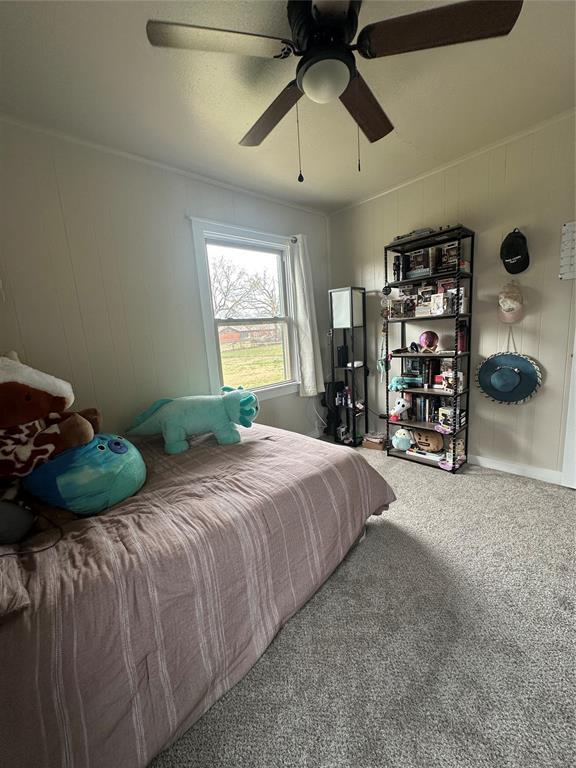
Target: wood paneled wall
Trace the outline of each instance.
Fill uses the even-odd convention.
[[[521,406],[501,406],[486,399],[474,388],[471,400],[470,454],[500,462],[557,472],[561,471],[575,318],[575,282],[558,280],[560,237],[562,223],[575,219],[575,134],[574,115],[565,115],[535,131],[365,203],[331,215],[331,227],[333,287],[351,284],[365,286],[371,293],[369,300],[370,359],[374,370],[380,342],[379,292],[384,282],[383,247],[396,235],[416,228],[461,222],[478,233],[475,260],[474,332],[472,342],[472,370],[486,356],[506,348],[507,327],[497,320],[497,297],[500,289],[511,277],[500,264],[499,249],[503,237],[516,226],[527,234],[531,259],[530,268],[518,276],[526,304],[525,320],[513,328],[518,350],[534,357],[544,369],[544,385],[536,397]],[[385,409],[385,391],[375,375],[369,379],[373,409]]]
[[[5,122],[0,122],[0,208],[1,212],[0,271],[0,351],[16,349],[25,362],[74,383],[77,408],[96,404],[104,413],[104,428],[121,432],[137,411],[159,397],[209,392],[206,358],[190,224],[186,216],[196,216],[284,235],[306,233],[309,238],[321,332],[327,331],[326,297],[329,284],[326,216],[200,181],[191,176]],[[316,418],[311,400],[292,395],[262,403],[261,421],[306,433],[315,430]]]

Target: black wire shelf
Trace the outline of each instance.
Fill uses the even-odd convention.
[[[435,359],[446,359],[463,358],[469,355],[469,352],[457,352],[459,353],[451,352],[425,353],[420,352],[418,353],[408,352],[410,353],[391,353],[391,358],[412,358]]]
[[[450,469],[445,469],[439,465],[439,462],[422,456],[413,455],[397,449],[392,448],[387,450],[387,455],[397,458],[425,465],[435,469],[439,469],[445,472],[449,472],[454,473],[460,470],[468,462],[464,461],[459,465]]]
[[[427,282],[432,282],[440,280],[444,280],[460,278],[468,279],[472,277],[472,273],[465,270],[454,270],[454,271],[443,273],[442,274],[436,273],[425,276],[385,283],[389,288],[397,288],[409,285],[421,284]]]
[[[438,315],[413,313],[409,316],[384,318],[382,327],[383,341],[381,358],[392,360],[395,367],[385,366],[386,396],[386,412],[378,415],[386,422],[386,455],[435,468],[454,474],[466,464],[466,460],[449,466],[444,458],[442,468],[436,459],[396,449],[391,445],[391,436],[400,428],[411,430],[433,430],[444,437],[444,456],[451,455],[450,448],[467,456],[469,447],[469,395],[471,391],[471,347],[474,257],[475,232],[459,224],[454,226],[399,238],[384,247],[385,288],[401,288],[412,285],[419,294],[424,286],[432,286],[440,281],[453,281],[460,297],[462,289],[469,302],[466,313],[457,311],[461,304],[449,308],[457,310]],[[429,353],[425,352],[392,352],[392,348],[409,349],[406,337],[409,323],[433,328],[436,321],[442,321],[444,332],[450,329],[453,340],[442,343],[453,351]],[[428,381],[446,368],[452,368],[455,388],[447,390],[428,386],[410,386],[394,391],[387,389],[399,366],[401,376],[419,374],[422,381]],[[439,422],[427,420],[438,416],[428,409],[429,402],[423,402],[421,398],[441,398],[451,414],[450,422],[456,426],[448,431],[438,431]],[[393,401],[404,393],[415,396],[407,415],[417,416],[418,420],[391,421],[389,413]],[[436,247],[453,244],[456,248],[441,253]],[[449,445],[460,434],[463,446]],[[447,361],[441,368],[438,362],[427,364],[425,359]],[[403,278],[390,280],[392,259],[394,263],[394,278]],[[416,251],[421,251],[416,261],[411,254]],[[447,320],[453,323],[452,329],[444,324]],[[465,345],[460,344],[462,332],[465,339]],[[457,352],[459,345],[468,351]],[[384,290],[384,296],[390,296],[390,291]],[[416,273],[408,278],[411,269]],[[389,340],[393,333],[394,343]]]
[[[456,393],[440,389],[436,389],[432,388],[408,388],[396,391],[401,392],[406,392],[411,394],[415,394],[433,397],[437,397],[456,398],[468,394],[469,389],[465,389]]]
[[[378,417],[388,422],[391,427],[398,427],[408,429],[424,429],[437,431],[435,429],[439,422],[414,421],[408,420],[392,421],[384,414],[380,414]],[[454,436],[467,429],[468,425],[463,423],[458,429],[447,432],[438,432],[441,434],[448,436]]]
[[[430,232],[425,232],[412,236],[408,235],[393,241],[386,246],[387,250],[400,254],[421,248],[437,246],[470,237],[474,237],[474,232],[466,227],[459,224]]]
[[[434,315],[430,314],[426,315],[391,318],[386,319],[386,322],[390,323],[394,323],[418,321],[430,321],[454,319],[458,318],[461,319],[467,319],[471,317],[470,313],[460,313],[458,314],[453,313],[447,314]]]

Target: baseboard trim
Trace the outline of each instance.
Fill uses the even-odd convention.
[[[562,475],[560,471],[553,470],[510,462],[480,456],[468,455],[468,462],[479,466],[526,477],[539,480],[557,485],[561,485]]]

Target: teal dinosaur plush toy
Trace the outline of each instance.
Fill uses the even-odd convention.
[[[221,395],[203,396],[193,396],[158,400],[142,413],[137,416],[127,433],[131,435],[151,435],[162,433],[164,440],[166,454],[176,454],[186,451],[189,446],[187,440],[188,436],[212,432],[220,445],[233,444],[242,440],[236,424],[250,428],[258,413],[258,401],[255,394],[242,388],[223,387]]]

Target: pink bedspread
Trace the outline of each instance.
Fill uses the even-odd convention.
[[[218,447],[212,437],[197,438],[189,451],[178,456],[165,456],[160,440],[139,443],[149,469],[149,479],[140,493],[104,515],[67,524],[65,538],[53,549],[20,559],[19,572],[31,604],[0,619],[0,762],[4,768],[142,768],[166,745],[181,734],[250,669],[288,618],[300,608],[340,563],[370,515],[386,508],[396,498],[387,483],[353,450],[257,424],[252,430],[243,430],[241,445]],[[46,543],[46,534],[33,545]]]

